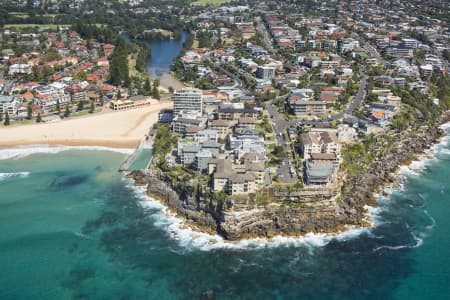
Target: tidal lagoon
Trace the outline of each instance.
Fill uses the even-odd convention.
[[[180,39],[153,40],[147,42],[147,44],[151,50],[152,56],[148,60],[146,65],[148,73],[151,77],[160,77],[164,74],[170,72],[170,67],[174,59],[178,56],[189,33],[184,30]]]

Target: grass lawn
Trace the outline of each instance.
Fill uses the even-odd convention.
[[[60,27],[70,27],[70,25],[66,24],[62,25],[54,24],[7,24],[3,27],[7,29],[15,28],[20,29],[27,28],[31,28],[38,27],[41,29],[55,29],[59,26]]]
[[[0,125],[1,125],[0,127],[8,127],[24,125],[37,123],[36,122],[36,120],[31,119],[33,120],[16,121],[10,121],[10,125],[8,126],[4,126],[4,120],[1,121]]]
[[[198,0],[194,2],[193,1],[192,5],[202,6],[209,5],[219,5],[225,3],[231,2],[231,0]]]
[[[25,19],[29,17],[30,16],[26,13],[18,12],[9,12],[8,14],[17,18]]]
[[[4,27],[6,29],[16,28],[17,29],[30,28],[39,27],[39,29],[50,29],[54,30],[57,29],[58,25],[61,28],[69,28],[72,26],[69,24],[33,24],[29,23],[31,24],[5,24]],[[100,27],[104,26],[104,24],[98,23],[95,24],[96,27]]]
[[[75,112],[70,114],[69,117],[69,118],[72,117],[78,117],[82,116],[89,115],[89,112],[84,110],[83,111]]]

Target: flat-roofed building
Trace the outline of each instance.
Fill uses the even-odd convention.
[[[250,108],[241,108],[235,107],[228,105],[220,105],[218,111],[218,119],[223,120],[236,120],[236,122],[239,118],[246,117],[256,119],[257,117],[260,113],[258,110]]]
[[[257,163],[250,165],[235,165],[228,159],[213,159],[208,164],[208,172],[213,175],[213,191],[218,192],[223,191],[232,195],[243,195],[251,193],[256,193],[263,184],[264,170],[264,163]]]
[[[308,101],[296,100],[294,101],[289,101],[289,105],[293,111],[296,115],[318,115],[325,114],[326,112],[326,102],[324,101]]]
[[[233,127],[235,123],[233,121],[227,120],[213,120],[210,124],[209,128],[213,130],[217,131],[218,135],[219,138],[223,139],[227,137],[232,131],[232,125]]]
[[[143,96],[135,96],[125,100],[116,100],[110,101],[110,108],[116,111],[129,109],[136,108],[148,105],[152,104],[151,103],[151,101],[149,97]]]
[[[202,103],[203,95],[201,90],[196,88],[186,88],[179,90],[173,95],[174,109],[175,114],[179,114],[183,112],[189,112],[202,113]]]
[[[304,155],[304,159],[309,159],[313,153],[322,153],[335,154],[339,159],[341,150],[341,145],[338,140],[336,134],[333,132],[310,132],[301,134],[300,139],[300,143],[302,154]]]
[[[78,85],[71,85],[65,89],[65,93],[69,94],[72,102],[76,103],[77,102],[82,101],[86,101],[87,100],[86,93],[84,89]]]
[[[7,113],[11,116],[16,114],[19,104],[16,97],[14,96],[0,96],[0,114],[4,114]]]
[[[199,119],[195,119],[179,117],[177,117],[173,120],[172,125],[172,130],[177,133],[186,133],[186,129],[189,127],[201,127],[203,122]]]
[[[266,79],[271,79],[275,78],[276,72],[276,67],[275,65],[267,64],[268,65],[258,66],[257,69],[256,74],[257,78]]]
[[[333,174],[335,168],[333,164],[329,162],[317,162],[309,160],[306,163],[306,184],[311,185],[326,185],[331,183]]]

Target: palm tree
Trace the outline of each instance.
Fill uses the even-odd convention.
[[[31,103],[30,101],[27,105],[27,115],[26,119],[31,120],[32,116],[32,110]]]
[[[69,117],[70,115],[70,113],[69,106],[66,106],[64,114],[64,117]]]
[[[11,125],[10,124],[10,120],[8,112],[6,112],[5,115],[4,125],[7,126]]]
[[[94,113],[95,112],[95,108],[94,103],[95,102],[91,101],[89,113]]]

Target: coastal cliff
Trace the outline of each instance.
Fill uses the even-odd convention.
[[[444,133],[438,126],[431,128],[424,126],[414,130],[409,130],[395,136],[393,141],[386,145],[386,138],[383,144],[374,144],[371,150],[378,153],[372,163],[368,165],[365,171],[355,176],[350,176],[344,183],[341,190],[342,206],[347,218],[347,224],[357,224],[363,219],[366,212],[364,205],[375,206],[377,201],[374,198],[374,193],[378,191],[385,185],[395,182],[399,178],[395,176],[401,166],[410,164],[418,155],[422,154],[433,145],[438,142]],[[441,116],[440,123],[446,123],[450,121],[450,112],[446,112]]]
[[[226,204],[218,205],[208,199],[202,199],[194,201],[188,197],[183,199],[165,182],[144,171],[133,171],[127,176],[134,179],[137,185],[148,185],[147,190],[148,195],[164,203],[173,212],[189,221],[191,225],[199,230],[211,233],[218,233],[228,240],[235,240],[256,237],[272,237],[276,235],[293,235],[297,236],[311,232],[335,232],[344,227],[345,220],[335,207],[319,209],[307,209],[300,207],[286,207],[275,205],[271,205],[264,207],[253,207],[245,205],[235,206],[228,208]]]
[[[264,237],[269,238],[277,235],[298,236],[311,232],[323,232],[330,233],[342,231],[348,225],[367,226],[365,205],[376,205],[373,194],[385,185],[395,181],[395,174],[401,165],[408,164],[420,154],[437,142],[444,132],[438,127],[421,127],[416,130],[408,130],[390,137],[384,137],[373,144],[369,150],[377,153],[371,163],[366,165],[363,172],[346,177],[342,183],[338,195],[322,202],[327,204],[310,206],[294,201],[285,206],[283,202],[267,203],[263,205],[249,205],[248,202],[236,203],[230,198],[223,202],[216,202],[207,197],[193,197],[189,195],[179,194],[167,182],[156,177],[149,171],[140,170],[129,173],[128,177],[134,179],[136,184],[147,186],[147,194],[163,203],[178,216],[184,218],[189,225],[199,230],[220,235],[229,240],[236,240],[257,237]],[[450,121],[450,113],[443,114],[442,123]],[[361,164],[365,163],[361,157]]]

